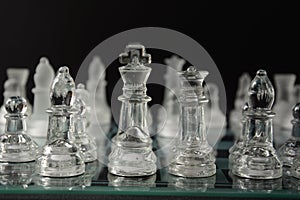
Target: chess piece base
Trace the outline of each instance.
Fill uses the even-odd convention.
[[[21,133],[4,133],[4,134],[0,136],[0,162],[14,162],[18,163],[23,162],[27,162],[34,161],[37,153],[38,147],[38,146],[31,138],[31,137],[25,134]]]
[[[97,160],[97,149],[96,144],[89,139],[87,135],[86,138],[82,138],[79,140],[77,141],[76,139],[75,143],[78,145],[84,159],[84,162],[92,162]]]
[[[157,169],[156,164],[156,157],[152,149],[152,141],[148,134],[143,131],[137,127],[130,127],[124,132],[119,134],[113,139],[112,150],[109,156],[108,171],[114,175],[125,176],[147,176],[155,174]]]
[[[125,150],[119,147],[115,147],[114,152],[114,153],[118,153],[118,156],[113,159],[110,156],[110,161],[108,165],[108,171],[112,174],[120,176],[130,177],[147,176],[155,174],[157,169],[156,168],[156,163],[152,161],[157,159],[153,152],[151,148],[147,149],[141,149]],[[110,155],[114,157],[114,154]]]
[[[188,177],[208,177],[214,175],[216,172],[216,167],[215,162],[214,151],[211,146],[203,144],[200,148],[194,148],[190,147],[186,148],[183,150],[178,150],[180,151],[175,154],[177,155],[171,164],[169,165],[168,169],[169,173],[177,176]]]
[[[46,144],[43,148],[41,155],[37,158],[36,163],[36,173],[42,176],[55,177],[69,177],[81,175],[85,172],[85,165],[81,156],[79,153],[78,148],[72,144],[67,142],[63,140],[57,140],[52,143]]]
[[[274,179],[282,177],[282,165],[276,153],[274,148],[269,147],[257,146],[253,146],[250,148],[245,148],[243,152],[240,156],[237,156],[235,161],[232,166],[232,173],[235,175],[246,178],[257,179]]]
[[[284,145],[279,148],[278,153],[282,162],[284,166],[291,167],[293,164],[294,157],[297,155],[297,152],[300,147],[300,140],[297,140],[296,138],[292,138],[290,139],[284,143]]]

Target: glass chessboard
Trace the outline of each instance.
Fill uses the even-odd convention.
[[[52,198],[89,199],[98,197],[102,199],[109,199],[116,195],[123,195],[122,199],[129,199],[143,197],[151,197],[151,199],[158,199],[164,196],[175,198],[184,197],[209,197],[214,199],[223,198],[239,198],[243,199],[248,198],[300,198],[300,180],[290,177],[286,175],[279,179],[271,180],[254,180],[237,177],[231,174],[228,168],[228,150],[233,144],[233,135],[231,131],[227,131],[226,135],[222,139],[216,146],[217,160],[216,159],[217,173],[213,176],[205,178],[187,178],[179,177],[168,174],[166,167],[159,169],[155,175],[147,177],[134,177],[130,178],[124,177],[119,177],[108,173],[107,167],[99,162],[94,162],[86,164],[86,174],[80,176],[68,178],[58,178],[40,177],[34,174],[34,163],[29,163],[19,164],[13,167],[4,163],[0,164],[0,199],[7,197],[18,197],[31,199],[38,194],[43,197]],[[165,160],[163,153],[156,151],[159,163]],[[159,147],[154,136],[153,144],[154,149]],[[107,147],[105,154],[110,150]]]

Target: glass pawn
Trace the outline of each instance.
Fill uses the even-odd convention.
[[[86,105],[83,99],[82,100],[83,95],[79,94],[81,93],[83,88],[84,88],[84,84],[83,87],[81,83],[77,85],[76,94],[76,99],[74,104],[74,108],[79,111],[78,112],[74,114],[75,127],[74,136],[74,141],[77,146],[79,146],[81,152],[82,152],[84,159],[85,162],[91,162],[96,160],[97,158],[97,152],[96,143],[89,136],[86,131]]]
[[[300,142],[300,103],[297,103],[293,108],[293,115],[294,119],[292,121],[293,126],[292,133],[292,138],[288,140],[282,148],[280,148],[280,155],[282,155],[282,157],[284,165],[291,166],[291,175],[296,178],[300,179],[300,150],[299,146]]]
[[[214,151],[207,141],[205,119],[204,106],[208,101],[203,92],[203,82],[208,73],[207,71],[198,71],[195,67],[191,66],[186,71],[180,72],[181,78],[181,94],[179,99],[180,105],[180,136],[174,158],[172,159],[172,163],[168,166],[169,173],[177,176],[188,177],[208,177],[213,175],[216,173],[216,169]]]
[[[26,101],[23,97],[17,96],[13,96],[8,99],[5,104],[5,108],[7,113],[5,116],[6,120],[5,129],[4,133],[0,135],[0,162],[13,162],[17,163],[22,162],[27,162],[34,161],[38,150],[38,146],[27,133],[26,119],[27,115],[25,114],[27,110],[27,105]]]
[[[152,99],[146,95],[146,82],[151,72],[151,68],[144,65],[151,63],[151,56],[145,52],[145,47],[139,44],[131,44],[126,46],[125,53],[120,54],[120,62],[127,65],[119,68],[122,79],[124,81],[123,94],[119,98],[122,103],[120,115],[119,130],[116,136],[112,140],[112,150],[109,156],[108,171],[114,175],[125,176],[148,176],[156,173],[156,157],[152,149],[152,141],[149,135],[147,123],[147,102]]]
[[[292,135],[290,139],[289,139],[279,148],[278,153],[282,162],[283,162],[283,166],[287,167],[291,167],[293,164],[293,160],[296,156],[300,155],[300,109],[300,103],[297,103],[293,108],[292,112],[293,114],[294,119],[291,122],[293,126],[292,127]]]
[[[244,107],[243,108],[242,114],[243,116],[241,121],[242,123],[242,130],[240,135],[237,140],[236,140],[234,144],[229,150],[229,169],[231,169],[231,166],[233,162],[235,162],[236,159],[242,151],[244,146],[244,142],[246,134],[247,126],[247,121],[244,113],[248,110],[249,106],[248,107],[248,103],[245,103]]]
[[[280,161],[273,145],[273,129],[272,118],[276,115],[271,110],[274,100],[274,89],[269,79],[268,79],[266,71],[262,70],[258,70],[255,77],[252,81],[248,91],[248,102],[249,106],[248,110],[243,113],[246,119],[247,128],[246,130],[245,141],[243,145],[243,149],[232,164],[232,173],[235,175],[246,178],[257,179],[274,179],[282,176],[282,165]]]
[[[73,107],[75,99],[75,84],[73,78],[70,76],[68,67],[61,67],[58,72],[52,84],[50,92],[50,96],[51,108],[46,111],[50,114],[49,118],[47,140],[36,160],[36,171],[40,176],[59,177],[65,177],[76,176],[85,173],[85,167],[84,160],[77,145],[74,144],[74,116],[78,111],[71,107]]]

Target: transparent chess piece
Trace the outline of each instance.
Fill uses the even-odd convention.
[[[27,117],[26,113],[27,105],[26,101],[23,97],[17,96],[13,96],[8,99],[5,104],[5,108],[7,112],[5,116],[6,120],[5,130],[3,134],[0,135],[0,162],[13,162],[17,163],[22,162],[27,162],[34,161],[38,150],[38,146],[27,133],[26,118]]]
[[[82,84],[78,84],[76,91],[76,99],[74,104],[74,108],[79,111],[78,112],[74,114],[74,122],[75,120],[74,127],[75,125],[74,134],[74,142],[79,148],[83,156],[85,162],[91,162],[96,160],[97,158],[97,149],[95,141],[90,138],[86,131],[86,107],[85,103],[82,98],[81,100],[82,95],[80,95],[80,92],[82,92]]]
[[[300,179],[300,150],[299,145],[300,127],[300,103],[298,103],[294,106],[293,110],[293,114],[294,118],[292,122],[293,126],[292,135],[294,137],[285,143],[290,145],[289,147],[287,146],[285,151],[288,150],[290,150],[286,152],[286,159],[284,159],[284,160],[286,164],[288,160],[289,163],[292,163],[291,168],[291,175],[296,178]],[[293,161],[292,159],[287,156],[294,157]]]
[[[32,182],[32,176],[34,172],[35,166],[35,162],[17,163],[0,162],[0,185],[17,185],[15,186],[22,185],[24,189],[25,188]]]
[[[248,92],[248,102],[249,106],[248,110],[243,113],[246,118],[247,127],[244,145],[243,149],[232,164],[232,173],[235,175],[246,178],[257,179],[274,179],[282,176],[282,165],[279,159],[273,144],[273,129],[272,118],[276,115],[271,110],[274,100],[274,89],[269,79],[268,79],[266,71],[262,70],[258,70],[255,77],[251,83]]]
[[[295,157],[300,156],[300,109],[300,103],[298,103],[293,107],[292,111],[294,119],[291,121],[292,125],[292,135],[290,139],[289,139],[279,148],[278,153],[280,158],[283,163],[283,166],[287,167],[291,167],[293,165],[293,161]]]
[[[120,63],[128,65],[119,68],[122,79],[124,81],[123,94],[119,98],[122,103],[120,115],[119,129],[117,135],[112,140],[112,150],[109,156],[108,171],[114,175],[125,176],[148,176],[156,173],[156,157],[152,149],[152,141],[149,135],[147,123],[147,102],[152,99],[146,95],[146,82],[151,72],[151,68],[144,65],[151,63],[151,56],[145,52],[145,46],[138,44],[130,44],[126,46],[125,53],[120,54]]]
[[[30,116],[32,112],[32,106],[29,102],[27,96],[26,85],[28,80],[29,74],[29,69],[23,68],[9,68],[8,67],[7,72],[8,79],[14,79],[17,81],[18,89],[20,92],[20,94],[15,94],[14,96],[20,95],[21,96],[27,101],[27,109],[26,114]]]
[[[68,67],[60,67],[51,87],[50,96],[51,108],[47,110],[49,117],[47,140],[36,160],[36,171],[40,176],[59,177],[65,177],[76,176],[85,173],[85,167],[84,160],[78,146],[74,144],[74,114],[78,113],[78,110],[72,108],[75,100],[75,85],[74,81],[70,75]]]
[[[3,100],[4,98],[3,104],[0,109],[0,133],[2,133],[5,127],[6,120],[4,116],[7,114],[5,107],[5,104],[8,99],[13,96],[20,96],[20,93],[18,85],[17,80],[13,79],[9,79],[4,82],[4,87]]]
[[[229,165],[229,169],[231,169],[231,166],[234,161],[235,163],[235,161],[239,155],[243,150],[245,137],[246,135],[247,125],[246,121],[247,122],[245,114],[244,114],[248,109],[249,108],[248,103],[245,103],[244,107],[243,108],[242,114],[243,116],[241,120],[242,124],[242,130],[240,136],[236,139],[234,144],[229,150],[229,159],[228,157]]]
[[[186,71],[180,72],[181,78],[181,94],[179,99],[181,112],[180,119],[180,137],[177,146],[175,155],[171,163],[168,167],[169,173],[177,176],[190,177],[208,177],[213,175],[216,173],[216,169],[214,151],[207,141],[205,119],[204,106],[208,101],[203,92],[203,85],[204,78],[208,75],[208,71],[198,71],[195,67],[191,66]]]

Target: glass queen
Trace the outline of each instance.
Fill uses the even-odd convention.
[[[185,71],[179,73],[181,76],[181,95],[179,99],[180,105],[180,137],[175,151],[175,155],[168,169],[170,174],[185,177],[208,177],[214,175],[216,172],[215,157],[213,148],[208,143],[206,133],[204,106],[208,101],[203,92],[203,84],[204,78],[208,75],[208,71],[198,71],[195,67],[191,66]]]

